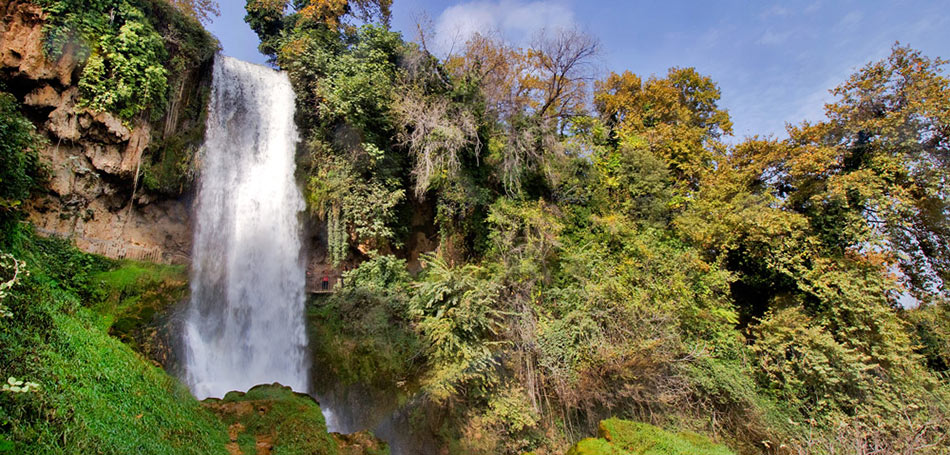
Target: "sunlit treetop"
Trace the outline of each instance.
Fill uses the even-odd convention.
[[[220,15],[220,6],[216,0],[166,0],[185,14],[206,24],[212,17]]]
[[[350,15],[359,20],[365,22],[377,21],[389,24],[391,0],[295,0],[295,5],[301,15],[308,19],[324,23],[333,28],[340,27],[342,18],[346,15]]]
[[[895,45],[889,58],[867,65],[833,91],[837,99],[825,107],[829,121],[813,124],[804,124],[789,130],[795,153],[781,161],[784,172],[777,173],[787,188],[798,189],[798,196],[789,201],[802,210],[832,221],[843,207],[860,214],[866,222],[869,234],[880,237],[894,255],[908,283],[920,294],[947,290],[950,279],[950,140],[950,81],[943,73],[947,61],[931,59],[912,49]]]
[[[336,29],[343,25],[346,16],[365,22],[379,22],[388,25],[391,14],[391,0],[248,0],[246,6],[252,26],[260,35],[260,31],[253,21],[263,19],[267,22],[279,22],[288,8],[292,7],[301,19],[324,24],[331,28]]]
[[[635,144],[643,144],[655,155],[665,160],[678,179],[695,186],[699,174],[711,166],[714,158],[713,150],[721,136],[732,132],[732,124],[727,110],[719,108],[718,104],[721,94],[719,87],[707,76],[700,75],[694,68],[671,68],[665,78],[651,77],[645,81],[628,70],[621,74],[611,73],[606,79],[595,84],[594,105],[601,117],[619,140]]]

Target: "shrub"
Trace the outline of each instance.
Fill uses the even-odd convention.
[[[38,159],[38,146],[41,140],[35,133],[32,123],[20,113],[18,104],[13,96],[4,92],[0,92],[0,160],[3,164],[0,168],[0,234],[9,230],[8,224],[15,216],[16,210],[30,194],[37,184],[43,173]],[[0,235],[0,246],[4,240]]]

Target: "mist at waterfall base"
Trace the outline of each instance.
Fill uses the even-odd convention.
[[[215,60],[205,143],[200,156],[201,172],[196,204],[196,223],[192,258],[191,297],[184,322],[184,380],[197,398],[220,397],[233,390],[246,391],[255,385],[278,382],[303,393],[309,390],[309,361],[305,317],[305,269],[301,254],[301,231],[297,215],[306,208],[294,178],[297,135],[294,119],[294,92],[286,75],[271,69],[220,55]]]

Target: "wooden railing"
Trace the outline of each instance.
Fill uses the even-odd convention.
[[[327,274],[323,271],[319,271],[313,268],[308,268],[306,284],[306,291],[311,294],[330,294],[336,291],[340,284],[341,275],[337,272]],[[323,278],[325,275],[329,278],[327,291],[323,289]]]

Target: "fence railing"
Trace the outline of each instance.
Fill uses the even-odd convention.
[[[323,281],[324,273],[312,268],[307,271],[306,289],[308,293],[315,294],[334,293],[342,284],[342,282],[339,273],[333,273],[325,275],[329,278],[327,284],[327,289],[323,289]]]

